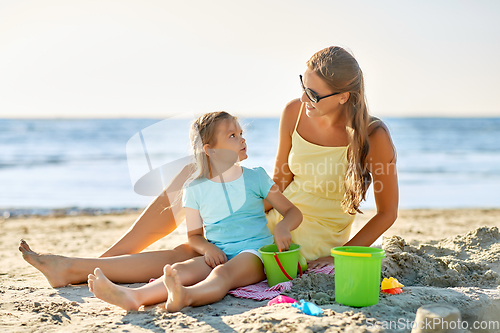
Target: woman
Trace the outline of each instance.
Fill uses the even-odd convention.
[[[281,117],[279,143],[273,179],[287,198],[301,210],[304,216],[301,226],[292,232],[293,241],[303,246],[302,253],[309,262],[309,267],[319,267],[334,263],[329,251],[332,247],[344,245],[356,245],[369,246],[397,220],[398,190],[395,162],[395,151],[388,130],[380,120],[369,117],[365,100],[363,74],[357,62],[350,54],[340,47],[330,47],[318,52],[308,61],[305,73],[300,76],[303,92],[300,100],[293,101],[287,105]],[[348,243],[350,227],[369,186],[373,180],[377,213]],[[282,218],[273,209],[268,215],[270,230]]]
[[[329,256],[330,247],[348,245],[369,246],[393,224],[397,217],[398,201],[398,192],[395,151],[387,128],[379,119],[369,117],[365,101],[363,75],[355,58],[340,47],[330,47],[316,53],[307,63],[307,69],[300,78],[303,90],[300,100],[294,100],[285,107],[280,120],[278,151],[273,179],[285,196],[301,210],[303,215],[302,225],[292,233],[292,240],[302,245],[302,250],[311,268],[320,267],[333,263],[333,257]],[[22,241],[19,249],[26,260],[45,275],[53,287],[83,282],[98,266],[111,281],[119,283],[145,282],[151,278],[161,276],[165,265],[200,256],[185,243],[171,250],[140,253],[144,248],[173,231],[184,217],[184,212],[176,206],[166,210],[170,205],[167,194],[184,183],[191,171],[187,166],[177,177],[169,188],[152,202],[124,235],[99,258],[89,259],[37,254],[31,250],[26,242]],[[350,227],[369,186],[373,182],[377,212],[349,242]],[[271,209],[268,213],[268,225],[272,231],[280,218],[278,213]],[[266,203],[266,210],[272,207]]]

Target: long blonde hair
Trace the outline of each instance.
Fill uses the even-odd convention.
[[[184,183],[182,187],[185,188],[194,180],[200,178],[211,178],[211,170],[209,157],[203,149],[205,144],[208,144],[212,146],[216,144],[216,130],[219,123],[224,120],[237,121],[237,117],[233,116],[226,112],[222,111],[207,113],[193,121],[190,128],[190,149],[194,156],[195,162],[190,169],[190,175]],[[171,209],[182,200],[182,192],[180,190],[168,207],[164,208],[163,210]]]
[[[190,133],[191,150],[194,155],[196,163],[196,170],[190,179],[192,180],[203,177],[207,178],[211,178],[211,169],[209,156],[204,152],[204,147],[207,143],[212,146],[216,144],[216,129],[218,124],[223,120],[237,121],[237,117],[231,115],[224,111],[207,113],[197,119],[191,124]]]
[[[365,200],[367,190],[371,183],[372,178],[367,166],[367,156],[369,149],[368,135],[369,115],[365,98],[363,74],[355,58],[348,52],[342,48],[338,47],[329,47],[319,51],[312,56],[307,63],[308,68],[315,72],[321,78],[336,92],[349,92],[349,97],[346,103],[347,131],[349,137],[348,162],[344,183],[345,193],[341,204],[344,211],[350,214],[361,212],[359,208],[361,201]]]

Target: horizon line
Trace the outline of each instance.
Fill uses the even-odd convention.
[[[142,117],[134,116],[116,117],[112,116],[104,117],[4,117],[0,116],[0,120],[129,120],[140,119],[145,120],[149,119],[154,120],[162,120],[171,118],[178,119],[194,119],[193,117],[174,115],[168,115],[164,117],[150,116]],[[419,119],[495,119],[500,118],[500,115],[495,116],[489,115],[478,115],[470,116],[466,115],[462,116],[452,115],[407,115],[397,116],[393,115],[379,116],[375,116],[382,119],[396,118]],[[236,115],[240,118],[247,119],[280,119],[280,115],[274,116],[254,116]],[[371,114],[369,115],[373,116],[375,115]]]

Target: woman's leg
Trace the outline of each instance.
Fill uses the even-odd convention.
[[[110,280],[120,283],[147,282],[150,278],[162,276],[164,265],[183,261],[200,255],[191,249],[188,244],[183,244],[171,250],[138,253],[151,244],[173,231],[184,218],[184,211],[179,202],[171,208],[166,209],[174,199],[191,172],[189,164],[176,176],[172,182],[144,211],[129,230],[110,248],[99,259],[89,258],[74,258],[55,255],[40,254],[32,251],[26,241],[21,241],[19,248],[25,260],[44,274],[52,287],[61,287],[66,285],[86,282],[88,274],[94,273],[95,268],[99,267]]]
[[[164,282],[168,292],[168,298],[166,306],[167,311],[172,312],[176,312],[187,306],[197,306],[209,304],[219,301],[226,295],[229,290],[258,282],[264,279],[265,275],[262,262],[257,256],[251,253],[245,252],[238,255],[224,264],[218,266],[214,268],[206,279],[192,286],[184,287],[181,280],[182,276],[179,272],[170,265],[166,265],[164,271]]]
[[[138,253],[148,246],[172,232],[185,219],[185,214],[180,201],[175,199],[182,194],[182,189],[183,185],[190,175],[191,170],[188,164],[174,179],[170,185],[156,198],[151,203],[143,212],[126,233],[120,239],[101,255],[101,257],[109,257],[121,255]],[[164,209],[171,206],[171,202],[176,203],[170,208]]]
[[[135,254],[104,258],[77,258],[46,254],[39,254],[31,250],[28,244],[22,239],[19,249],[22,253],[25,260],[44,274],[52,287],[61,287],[70,284],[84,283],[87,279],[88,275],[94,272],[95,268],[99,267],[104,274],[113,282],[120,283],[148,282],[150,278],[157,278],[162,275],[165,264],[172,264],[190,259],[200,255],[190,248],[188,244],[183,244],[171,250],[146,252]]]
[[[96,268],[93,274],[89,274],[88,278],[89,290],[98,298],[127,310],[137,310],[142,305],[146,305],[157,304],[166,301],[168,297],[168,293],[162,278],[139,288],[129,288],[117,285],[110,281],[100,269]],[[203,280],[210,274],[212,268],[207,265],[203,257],[199,257],[180,263],[174,264],[179,277],[180,283],[184,285],[190,285]]]

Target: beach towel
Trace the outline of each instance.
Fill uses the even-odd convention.
[[[228,293],[236,297],[253,299],[261,301],[262,300],[271,299],[292,288],[292,281],[288,281],[280,283],[272,287],[268,286],[267,280],[260,281],[261,282],[231,290]],[[312,269],[307,270],[304,274],[311,274],[321,273],[334,275],[334,265],[331,265],[320,268]]]

